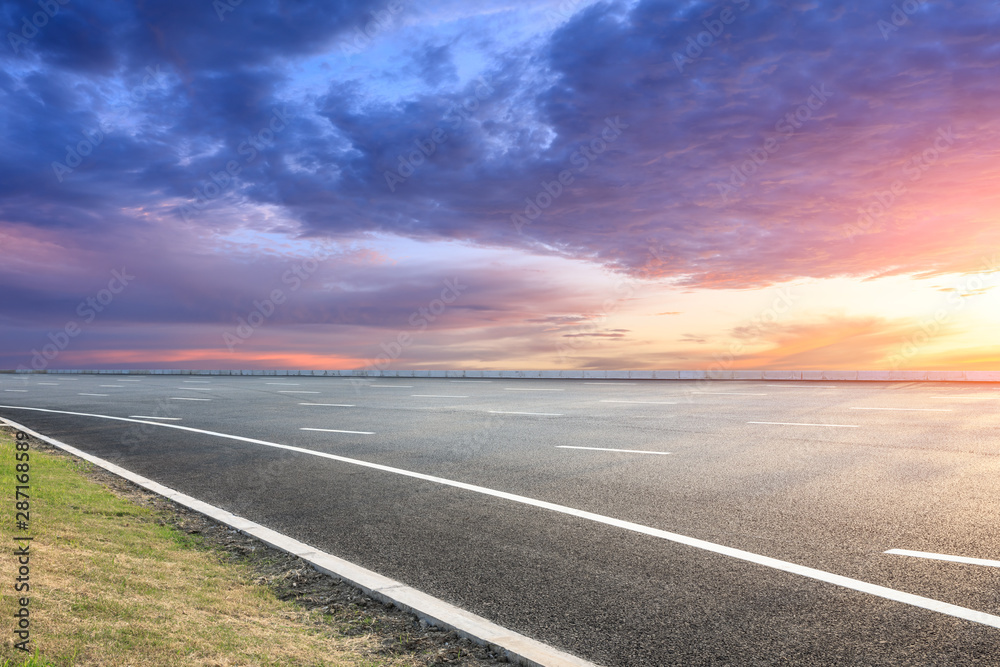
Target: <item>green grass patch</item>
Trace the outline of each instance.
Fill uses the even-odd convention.
[[[252,575],[244,566],[225,561],[194,536],[162,523],[155,511],[121,498],[81,474],[90,465],[62,455],[30,449],[31,530],[27,533],[14,530],[15,452],[13,437],[0,430],[0,525],[2,529],[2,595],[0,599],[0,667],[87,665],[175,666],[179,664],[224,667],[232,665],[419,665],[405,656],[378,656],[377,640],[361,636],[343,636],[327,616],[278,600],[270,590],[251,582]],[[12,586],[17,567],[11,546],[15,535],[31,534],[30,654],[14,648],[14,616],[18,604]]]

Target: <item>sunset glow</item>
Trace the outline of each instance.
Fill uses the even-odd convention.
[[[1000,15],[994,2],[921,2],[895,16],[893,2],[630,1],[422,2],[240,3],[222,12],[210,2],[134,3],[72,0],[32,33],[21,21],[38,7],[5,2],[0,105],[1,368],[77,368],[704,369],[1000,369],[1000,115]]]

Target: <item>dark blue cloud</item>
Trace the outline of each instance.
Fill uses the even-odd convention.
[[[1000,54],[993,39],[1000,29],[995,2],[926,3],[896,26],[891,2],[601,2],[581,10],[555,31],[521,43],[480,42],[492,50],[478,55],[476,80],[461,40],[400,29],[389,48],[402,57],[378,60],[375,47],[346,64],[337,44],[383,6],[378,2],[242,3],[220,17],[210,1],[99,3],[71,0],[17,53],[3,51],[0,75],[0,128],[5,139],[0,159],[0,221],[10,225],[64,230],[68,253],[91,235],[127,234],[136,244],[161,243],[165,254],[187,252],[164,233],[182,205],[200,204],[188,222],[211,230],[248,224],[246,211],[267,204],[281,219],[253,224],[318,237],[349,238],[375,230],[426,240],[450,239],[572,256],[636,274],[710,286],[753,286],[797,277],[960,268],[972,249],[997,241],[975,216],[935,211],[934,221],[901,216],[926,207],[926,192],[946,194],[975,178],[974,199],[998,188],[984,166],[1000,142],[993,111],[1000,102]],[[883,222],[850,239],[841,232],[944,127],[953,127],[957,138],[941,169],[930,170]],[[167,319],[211,320],[242,302],[236,287],[202,306],[160,313]],[[104,136],[63,179],[53,167],[99,129]],[[916,245],[913,220],[949,227],[955,233]],[[6,2],[0,12],[12,31],[37,4]],[[161,281],[181,283],[182,263],[152,258]],[[774,140],[773,149],[744,181],[730,183],[733,174]],[[231,161],[239,165],[239,175],[205,197]],[[293,94],[307,66],[319,94]],[[277,109],[289,119],[269,141],[261,140]],[[815,90],[830,92],[794,124],[786,119],[818,96]],[[323,70],[307,57],[335,53],[339,65]],[[512,215],[530,219],[519,228]]]

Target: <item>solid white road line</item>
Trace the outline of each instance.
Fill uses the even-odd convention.
[[[942,409],[920,408],[906,408],[884,407],[851,407],[852,410],[876,410],[899,411],[953,411],[953,409]]]
[[[901,555],[929,559],[960,563],[993,567],[1000,567],[1000,560],[992,560],[949,555],[900,549],[889,549],[883,553],[890,554]]]
[[[563,416],[563,413],[544,413],[526,412],[504,411],[499,411],[489,410],[488,413],[499,414],[531,415],[548,416]]]
[[[196,380],[182,380],[183,383],[209,383],[212,381]]]
[[[78,393],[78,395],[87,396],[98,396],[105,397],[109,396],[108,394],[98,393]]]
[[[620,403],[643,404],[657,404],[676,405],[678,402],[654,401],[613,400],[602,400],[599,402],[610,403]]]
[[[322,551],[314,547],[153,481],[59,441],[48,437],[10,420],[0,417],[0,421],[109,471],[142,487],[242,532],[251,535],[273,547],[299,557],[313,565],[318,571],[342,580],[361,589],[377,600],[390,603],[435,625],[486,646],[499,646],[514,664],[546,665],[552,667],[598,667],[591,663],[500,626],[486,619],[370,570]]]
[[[182,420],[182,418],[168,417],[147,416],[137,415],[131,415],[130,418],[143,419],[168,420],[173,421],[177,421]]]
[[[280,390],[276,393],[297,394],[319,394],[319,391],[295,390]]]
[[[301,383],[293,383],[273,382],[265,382],[266,385],[290,386],[300,386]]]
[[[753,396],[766,396],[766,393],[757,393],[735,392],[710,392],[692,391],[688,393],[694,394],[707,395],[730,395]]]
[[[370,384],[366,386],[372,387],[385,388],[414,388],[410,385],[382,385]]]
[[[411,397],[423,397],[444,398],[467,398],[470,396],[450,395],[411,395]]]
[[[352,404],[336,404],[314,403],[299,403],[300,406],[317,406],[340,407],[356,407]]]
[[[668,455],[672,453],[668,452],[663,452],[639,450],[604,448],[591,447],[573,446],[556,446],[556,448],[577,449],[585,450],[617,452],[634,453],[647,454]]]
[[[631,382],[585,382],[582,384],[591,385],[634,385],[637,383]]]
[[[175,400],[198,401],[209,401],[212,399],[204,398],[178,397],[171,397],[167,400]]]
[[[782,425],[809,426],[847,427],[855,428],[860,426],[856,425],[823,424],[817,423],[791,423],[779,422],[757,421],[748,421],[747,424],[759,424]]]
[[[463,383],[490,383],[493,381],[489,380],[450,380],[450,382]]]
[[[299,430],[307,431],[330,432],[340,433],[355,434],[376,434],[373,432],[369,432],[346,430],[315,428],[303,427]]]
[[[565,389],[545,388],[506,388],[503,390],[510,391],[565,391]]]
[[[1000,629],[1000,616],[990,614],[813,568],[679,534],[519,495],[370,462],[288,445],[178,425],[103,415],[18,406],[0,405],[4,409],[72,415],[147,424],[230,439],[309,455],[458,488],[604,524],[756,564],[838,586]],[[14,423],[15,427],[35,435],[39,435]]]
[[[125,388],[120,385],[117,384],[113,385],[99,385],[99,387],[104,388]]]

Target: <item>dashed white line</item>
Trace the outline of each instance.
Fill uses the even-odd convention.
[[[211,381],[195,380],[182,380],[182,383],[211,383]]]
[[[193,391],[211,391],[214,389],[208,388],[194,388],[182,387],[178,387],[176,388],[180,390]]]
[[[646,454],[667,455],[672,454],[669,452],[664,452],[641,450],[620,449],[591,447],[573,446],[555,446],[559,448],[604,451],[616,452],[635,453]]]
[[[276,393],[297,394],[319,394],[319,391],[295,390],[280,390]]]
[[[42,385],[47,385],[52,386],[59,385],[59,383],[51,382],[39,382],[35,384]]]
[[[678,402],[656,401],[649,401],[627,400],[610,400],[612,399],[603,400],[603,399],[599,402],[612,403],[620,403],[643,404],[657,404],[676,405]]]
[[[10,392],[16,392],[23,393],[28,391],[29,390],[19,389],[6,389],[3,391]]]
[[[836,388],[836,386],[830,385],[787,385],[782,384],[778,385],[763,385],[769,387],[792,388]]]
[[[413,388],[413,385],[381,385],[369,384],[368,387],[387,388]]]
[[[120,385],[117,384],[113,385],[99,385],[99,387],[104,388],[125,388]]]
[[[141,382],[141,380],[137,379],[121,379],[116,382]]]
[[[137,415],[131,415],[130,418],[144,419],[167,420],[173,421],[177,421],[182,420],[182,418],[168,417],[149,416]]]
[[[467,398],[470,396],[452,395],[411,395],[411,397],[422,397],[443,398]]]
[[[503,390],[510,391],[565,391],[565,389],[545,388],[506,388]]]
[[[352,404],[336,404],[314,403],[299,403],[300,406],[317,406],[340,407],[357,407]]]
[[[98,393],[78,393],[78,395],[85,396],[96,396],[105,397],[109,396],[108,394]]]
[[[167,400],[175,400],[198,401],[211,401],[211,399],[205,398],[180,397],[171,397]]]
[[[488,413],[499,414],[531,415],[548,416],[563,416],[563,413],[543,413],[527,412],[505,411],[499,411],[489,410]]]
[[[985,566],[992,567],[1000,567],[1000,560],[993,560],[941,554],[900,549],[890,549],[883,553],[889,554],[900,555],[952,562]]]
[[[717,395],[729,395],[752,396],[766,396],[766,393],[757,393],[735,392],[710,392],[692,391],[688,393],[694,394]]]
[[[131,421],[220,437],[299,453],[440,484],[498,498],[619,528],[763,566],[916,607],[1000,629],[1000,616],[897,590],[810,567],[672,532],[541,500],[457,481],[375,463],[283,444],[178,425],[127,419],[114,416],[7,405],[0,405],[0,408],[100,418],[119,421]]]
[[[489,380],[450,380],[450,382],[463,383],[490,383],[493,381]]]
[[[354,431],[348,430],[329,429],[319,428],[314,428],[304,427],[299,430],[309,431],[342,433],[353,434],[376,434],[373,432]]]
[[[936,411],[940,412],[949,411],[953,411],[953,409],[943,409],[921,408],[906,408],[884,407],[851,407],[852,410],[875,410],[898,411]]]
[[[267,382],[264,384],[268,385],[289,386],[300,386],[301,383],[293,383],[271,382]]]
[[[847,427],[852,428],[860,427],[857,425],[844,425],[836,424],[814,423],[793,423],[779,422],[757,421],[748,421],[747,424],[759,424],[782,425],[809,426]]]
[[[591,385],[634,385],[637,383],[631,382],[585,382],[582,384]]]

